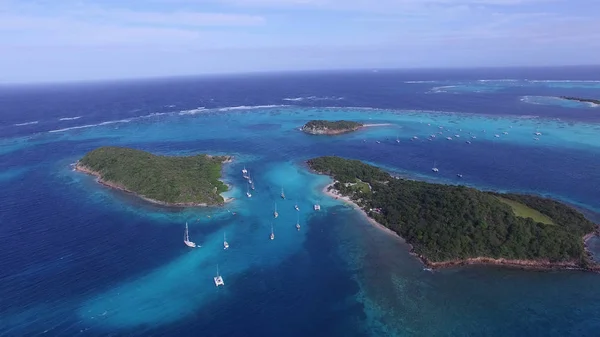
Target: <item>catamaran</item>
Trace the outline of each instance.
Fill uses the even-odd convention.
[[[224,248],[225,250],[229,248],[229,245],[226,239],[226,233],[224,233],[224,243],[223,241]]]
[[[298,212],[297,221],[296,227],[298,231],[299,231],[301,227],[299,223],[299,214]]]
[[[249,199],[250,197],[251,199],[252,195],[249,191],[248,184],[247,187],[247,193],[246,194]]]
[[[283,186],[281,189],[281,194],[280,195],[282,199],[285,199],[285,196]]]
[[[197,246],[194,242],[190,241],[189,237],[188,224],[186,221],[186,225],[184,235],[184,242],[186,245],[187,246],[192,248],[196,248]]]
[[[217,264],[217,274],[214,278],[215,285],[218,287],[219,286],[224,286],[224,282],[222,276],[219,275],[219,268]]]
[[[274,218],[277,218],[278,217],[277,206],[275,202],[274,207],[275,205],[273,216],[274,214]]]
[[[274,235],[273,225],[271,223],[271,229],[270,240],[274,240],[275,236]]]

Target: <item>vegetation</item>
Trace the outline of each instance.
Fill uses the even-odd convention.
[[[145,198],[168,204],[205,204],[210,205],[221,204],[225,200],[218,194],[227,190],[227,186],[220,180],[222,163],[228,157],[213,157],[206,155],[199,155],[182,157],[170,156],[160,156],[139,150],[117,147],[101,147],[86,154],[78,163],[78,169],[88,170],[100,177],[103,183],[132,192]]]
[[[510,206],[514,214],[517,216],[525,218],[530,218],[537,222],[540,222],[546,224],[554,224],[552,219],[536,210],[525,205],[519,202],[501,197],[497,197],[500,201]]]
[[[561,99],[576,101],[587,103],[591,103],[600,105],[600,100],[596,99],[591,99],[583,98],[568,96],[560,96]]]
[[[302,128],[303,131],[308,133],[315,134],[336,134],[354,131],[358,129],[364,125],[358,122],[341,120],[336,121],[316,120],[311,120],[305,124]]]
[[[595,225],[574,209],[552,200],[529,195],[501,194],[480,191],[462,186],[441,185],[395,178],[378,168],[355,160],[349,160],[337,157],[319,157],[308,161],[309,166],[316,171],[333,177],[336,181],[334,188],[354,201],[379,223],[393,230],[412,244],[415,252],[431,262],[439,262],[481,257],[517,260],[548,260],[552,262],[573,262],[583,266],[588,262],[581,237],[595,229]],[[498,199],[498,196],[524,206],[518,211],[522,216],[524,208],[534,210],[555,224],[542,223],[538,218],[516,216],[510,206]],[[355,186],[356,179],[369,184],[372,193],[361,193]]]

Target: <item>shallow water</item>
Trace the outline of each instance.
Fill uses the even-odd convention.
[[[530,76],[526,86],[517,86],[511,81],[494,81],[493,90],[472,93],[472,87],[493,85],[474,79],[445,78],[391,73],[382,75],[358,74],[321,75],[322,82],[313,82],[316,75],[276,78],[179,80],[75,87],[3,89],[0,93],[11,113],[0,121],[0,296],[0,334],[12,336],[44,333],[48,335],[194,335],[329,336],[487,335],[594,336],[599,326],[599,275],[572,271],[540,272],[491,267],[468,267],[429,272],[408,252],[408,247],[399,239],[370,225],[358,212],[320,193],[330,179],[308,172],[304,160],[321,155],[337,155],[364,160],[410,178],[505,191],[545,194],[585,209],[592,218],[600,211],[600,143],[598,118],[589,110],[569,107],[531,104],[521,101],[522,96],[553,96],[558,82],[533,82]],[[225,166],[224,177],[235,200],[222,208],[176,209],[153,206],[128,195],[99,186],[92,178],[72,171],[70,165],[86,152],[101,145],[122,145],[165,154],[209,153],[234,155],[234,162]],[[380,125],[337,137],[308,136],[297,130],[305,121],[316,118],[349,119]],[[563,81],[564,95],[586,94],[590,84]],[[190,236],[203,247],[191,250],[181,243],[185,221],[190,223]],[[240,172],[245,165],[257,185],[251,199],[246,197],[246,183]],[[472,86],[458,93],[431,92],[441,85],[464,85],[466,80]],[[218,265],[226,285],[217,289],[212,281]],[[297,219],[294,203],[299,205],[300,232],[294,227]],[[223,251],[222,240],[225,232],[231,248]],[[322,212],[311,211],[314,203],[322,204]],[[276,202],[280,216],[274,220],[272,213]],[[597,252],[597,239],[591,240],[590,248]],[[441,170],[437,175],[430,171],[434,164]],[[272,223],[276,239],[269,241]],[[278,197],[283,186],[287,200]],[[590,80],[573,73],[573,79]],[[30,120],[38,123],[18,126]]]

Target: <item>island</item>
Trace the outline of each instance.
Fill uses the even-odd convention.
[[[75,170],[87,173],[96,176],[101,184],[133,194],[147,201],[167,206],[207,206],[222,205],[226,200],[219,194],[228,190],[227,185],[220,181],[221,176],[222,164],[231,161],[231,157],[223,156],[211,156],[204,154],[189,156],[162,156],[135,149],[120,147],[107,147],[98,148],[89,152],[75,164]]]
[[[596,232],[597,226],[575,209],[553,200],[532,195],[508,194],[481,191],[463,186],[436,184],[394,177],[383,170],[360,161],[328,156],[308,160],[308,166],[317,173],[331,176],[335,181],[323,190],[333,197],[342,199],[361,209],[373,223],[393,231],[411,245],[411,251],[429,267],[434,268],[468,264],[495,264],[537,269],[567,268],[599,270],[598,266],[592,259],[585,247],[585,240]]]
[[[567,96],[559,96],[559,98],[566,100],[576,101],[584,103],[590,103],[594,105],[600,105],[600,100],[596,99],[581,98],[577,97]]]
[[[340,120],[336,121],[316,120],[311,120],[302,126],[301,130],[306,133],[314,135],[334,135],[346,133],[355,131],[365,126],[361,123],[350,121]]]

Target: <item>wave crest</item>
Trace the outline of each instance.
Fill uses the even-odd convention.
[[[76,120],[82,118],[82,116],[78,116],[74,117],[65,117],[59,118],[59,121],[65,121]]]
[[[14,126],[24,126],[38,124],[39,121],[30,121],[32,122],[27,122],[14,124]]]

